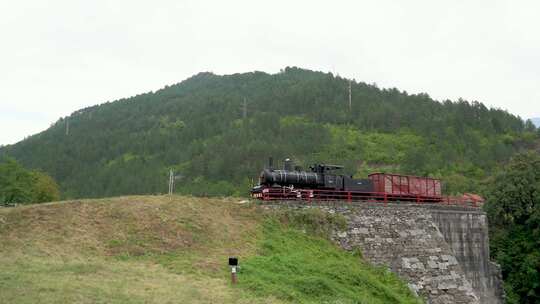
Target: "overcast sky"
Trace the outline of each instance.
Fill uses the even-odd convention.
[[[524,118],[540,116],[540,1],[399,1],[233,1],[152,1],[52,0],[48,1],[0,0],[0,144],[9,144],[46,129],[56,120],[84,107],[159,89],[168,84],[177,83],[194,74],[203,71],[225,74],[257,70],[274,73],[289,65],[330,72],[383,87],[393,87],[413,93],[425,92],[437,100],[464,98],[507,110]]]

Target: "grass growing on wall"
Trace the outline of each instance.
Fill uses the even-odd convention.
[[[404,282],[386,269],[373,267],[363,262],[359,253],[343,251],[321,236],[327,232],[330,226],[342,224],[340,220],[323,215],[323,212],[308,211],[301,213],[284,214],[266,220],[263,225],[263,236],[259,246],[259,252],[241,265],[241,281],[239,286],[249,290],[259,296],[274,296],[279,299],[301,303],[422,303],[419,299],[413,296]]]

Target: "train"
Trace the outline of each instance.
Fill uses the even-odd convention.
[[[441,180],[435,178],[377,172],[369,174],[367,178],[357,178],[337,172],[345,167],[338,165],[323,164],[319,163],[310,166],[308,170],[304,170],[299,166],[295,166],[293,161],[288,158],[284,160],[283,168],[279,169],[274,168],[271,156],[267,166],[261,172],[259,176],[259,183],[250,190],[252,198],[268,201],[277,200],[304,200],[308,201],[317,200],[373,201],[409,201],[427,203],[434,203],[467,202],[478,203],[484,200],[475,194],[467,194],[459,198],[443,196]]]

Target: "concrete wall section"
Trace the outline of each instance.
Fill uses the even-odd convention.
[[[484,212],[480,210],[470,209],[444,208],[436,208],[432,207],[430,210],[433,220],[436,224],[464,270],[467,277],[480,299],[481,303],[503,303],[504,294],[503,293],[501,273],[499,266],[489,260],[489,243],[487,218]]]

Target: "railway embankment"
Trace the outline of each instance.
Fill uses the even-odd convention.
[[[379,204],[357,203],[348,204],[344,203],[320,204],[308,206],[304,204],[284,203],[281,207],[286,206],[290,208],[320,208],[329,212],[341,214],[347,221],[347,229],[333,233],[333,240],[346,250],[360,249],[365,260],[377,265],[385,265],[408,282],[410,288],[431,303],[504,303],[500,268],[489,260],[488,225],[486,215],[481,209],[453,206],[405,204]]]
[[[393,274],[364,262],[357,253],[341,250],[327,238],[336,229],[343,229],[346,223],[343,218],[315,210],[304,212],[261,212],[261,208],[240,198],[201,198],[176,196],[131,196],[67,201],[0,209],[0,303],[228,303],[249,304],[332,303],[413,304],[422,303],[410,291],[405,283]],[[232,256],[237,257],[240,265],[237,284],[232,285],[228,258]]]

